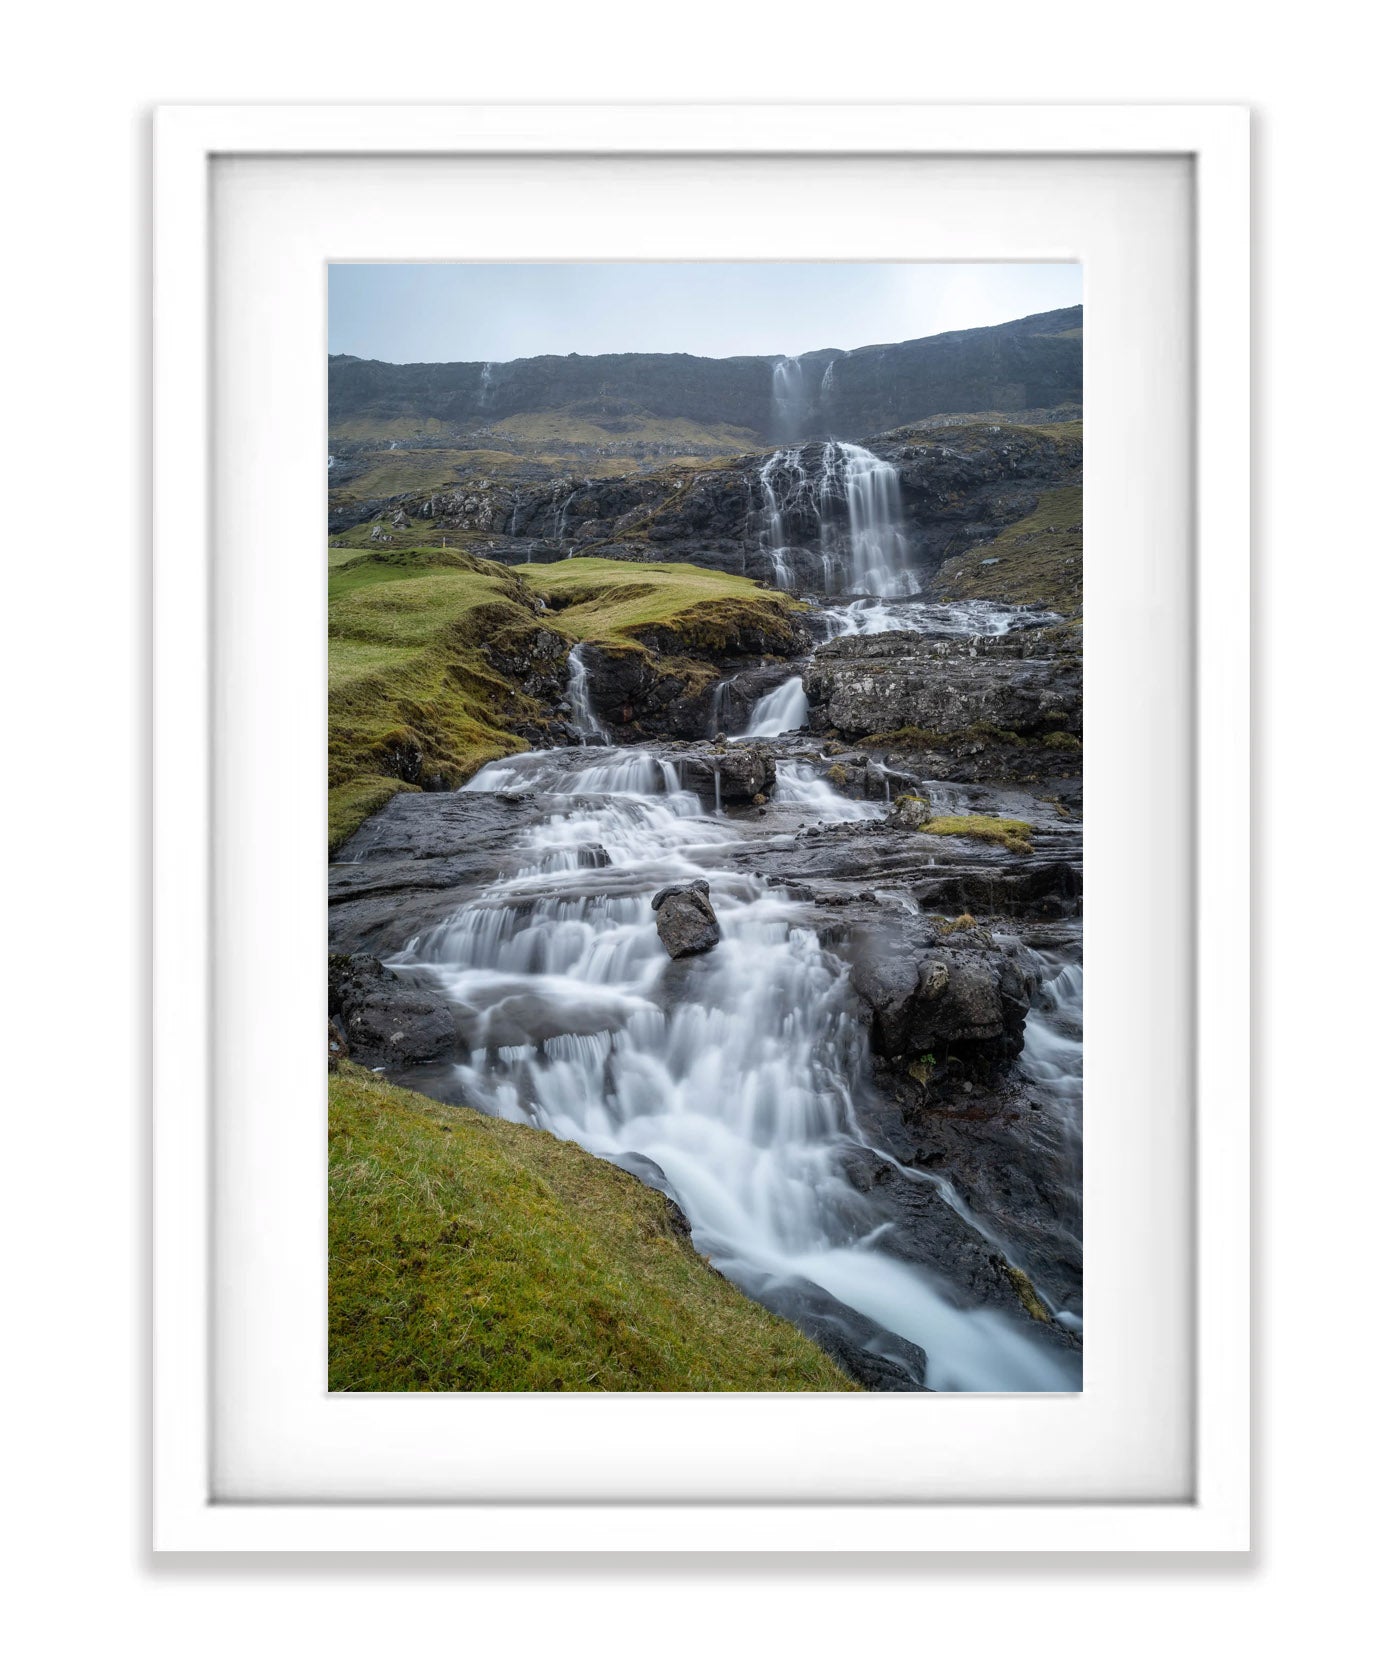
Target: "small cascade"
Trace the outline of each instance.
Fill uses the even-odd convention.
[[[736,739],[751,739],[772,737],[803,728],[808,720],[809,708],[802,677],[794,676],[761,698],[756,704],[747,728]]]
[[[732,679],[723,679],[716,685],[712,701],[710,724],[710,734],[712,738],[727,732],[731,705],[733,684]]]
[[[556,546],[562,547],[566,534],[568,511],[573,502],[582,491],[588,488],[592,481],[588,480],[583,484],[574,486],[563,498],[560,503],[557,492],[555,498],[553,539]]]
[[[714,790],[714,813],[718,816],[723,816],[723,806],[721,780],[721,771],[716,767],[713,778]]]
[[[589,674],[583,656],[584,643],[576,643],[570,650],[567,661],[568,677],[566,697],[571,719],[585,745],[609,745],[612,739],[610,732],[598,717],[592,703]]]
[[[822,822],[868,821],[878,813],[872,804],[850,798],[839,791],[819,773],[819,766],[810,762],[785,760],[777,766],[777,779],[773,798],[775,804],[803,806],[817,813]]]
[[[1083,966],[1078,961],[1065,964],[1040,982],[1036,1006],[1027,1017],[1021,1065],[1038,1084],[1058,1098],[1061,1109],[1077,1127],[1083,1091]]]

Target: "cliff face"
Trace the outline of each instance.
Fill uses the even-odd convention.
[[[848,517],[846,482],[829,474],[829,446],[811,445],[700,470],[641,473],[618,478],[561,477],[538,483],[480,478],[458,490],[355,504],[332,512],[331,531],[364,530],[367,546],[394,542],[400,532],[422,526],[421,542],[450,541],[497,561],[550,560],[572,552],[635,560],[684,561],[808,590],[823,585],[823,562]],[[1078,426],[950,425],[867,438],[868,458],[886,463],[898,481],[909,564],[926,582],[945,558],[981,543],[1031,514],[1048,488],[1079,482],[1083,447]],[[787,575],[778,574],[774,550],[781,545]],[[781,537],[772,526],[781,508]]]
[[[748,429],[769,442],[786,443],[831,436],[859,437],[936,415],[1023,411],[1079,403],[1082,396],[1081,309],[1075,307],[988,327],[848,351],[819,349],[793,358],[752,356],[717,359],[675,354],[541,356],[504,363],[392,364],[334,355],[329,364],[329,429],[333,439],[341,430],[418,433],[427,422],[439,433],[467,435],[510,416],[558,411],[581,403]]]

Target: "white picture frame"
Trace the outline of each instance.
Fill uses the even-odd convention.
[[[158,1550],[197,1551],[1238,1551],[1249,1547],[1249,683],[1248,366],[1249,282],[1248,113],[1239,107],[489,106],[462,107],[168,107],[157,113],[155,162],[154,837],[154,1544]],[[438,1500],[408,1497],[219,1497],[216,1472],[221,1397],[211,1354],[216,1310],[213,1197],[221,1167],[210,1102],[217,1070],[216,830],[209,798],[216,745],[240,720],[216,713],[208,666],[214,619],[214,509],[211,182],[221,159],[772,157],[1186,158],[1193,172],[1195,597],[1194,1024],[1194,1068],[1194,1355],[1190,1487],[1186,1497],[897,1501],[825,1496],[816,1475],[805,1498],[659,1502],[625,1498]]]

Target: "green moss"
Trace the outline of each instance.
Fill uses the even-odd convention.
[[[1011,1282],[1022,1305],[1030,1317],[1041,1323],[1051,1323],[1051,1314],[1037,1293],[1028,1275],[1022,1270],[1003,1261],[1004,1269]]]
[[[919,832],[932,835],[961,837],[983,840],[1001,845],[1009,851],[1020,854],[1030,854],[1034,849],[1030,839],[1033,830],[1028,822],[976,813],[942,815],[922,825]]]
[[[429,549],[359,559],[330,572],[328,729],[329,837],[334,848],[395,792],[429,783],[457,786],[488,761],[529,745],[516,728],[538,718],[538,705],[517,691],[492,667],[488,655],[495,640],[528,629],[538,618],[527,591],[506,567]]]
[[[712,569],[682,564],[653,564],[582,557],[546,565],[534,564],[514,568],[518,576],[552,608],[554,628],[576,639],[631,649],[644,645],[666,649],[737,650],[742,639],[759,632],[784,646],[793,639],[795,615],[806,610],[801,603],[780,592],[760,588],[754,581]]]
[[[666,1200],[619,1169],[545,1133],[432,1102],[346,1064],[330,1078],[328,1387],[334,1391],[644,1391],[851,1390],[856,1386],[799,1330],[750,1301],[704,1261],[676,1225]]]
[[[1045,749],[1079,751],[1083,748],[1079,737],[1063,731],[1055,731],[1038,738],[1036,745]]]

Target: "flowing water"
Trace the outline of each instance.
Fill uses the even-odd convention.
[[[960,1310],[932,1273],[881,1250],[881,1210],[849,1183],[842,1161],[864,1144],[859,1115],[869,1079],[866,1040],[840,958],[822,947],[804,905],[724,861],[741,827],[705,811],[666,759],[635,749],[597,749],[582,767],[547,750],[500,761],[478,774],[468,791],[533,791],[554,803],[517,867],[399,955],[394,966],[423,977],[457,1006],[465,1055],[457,1069],[462,1100],[510,1119],[546,1128],[606,1158],[652,1162],[691,1221],[696,1246],[748,1293],[786,1303],[812,1285],[923,1351],[925,1385],[941,1389],[1044,1389],[1076,1386],[1073,1367],[995,1312]],[[657,887],[705,874],[724,937],[710,954],[674,964],[658,938],[650,900]],[[806,803],[821,821],[870,820],[880,808],[840,796],[807,765],[783,763],[774,802]]]
[[[568,677],[565,697],[571,720],[584,745],[611,744],[611,733],[598,717],[592,702],[588,671],[584,662],[584,643],[576,643],[570,650],[567,661]]]
[[[804,368],[799,358],[780,358],[772,368],[772,401],[774,432],[778,439],[785,442],[796,440],[801,435],[807,412],[807,400]]]
[[[462,1053],[454,1071],[461,1101],[518,1122],[540,1127],[663,1183],[690,1219],[696,1247],[746,1292],[791,1316],[794,1303],[837,1302],[860,1317],[853,1334],[877,1352],[889,1332],[918,1349],[914,1379],[939,1390],[1041,1390],[1078,1388],[1077,1362],[996,1311],[963,1307],[934,1272],[895,1254],[884,1243],[891,1215],[845,1171],[854,1153],[874,1148],[861,1127],[872,1095],[868,1043],[843,958],[819,940],[812,907],[734,865],[731,854],[749,830],[724,814],[718,770],[712,797],[685,790],[677,765],[663,753],[612,746],[593,706],[579,647],[569,657],[568,707],[587,749],[533,751],[488,765],[468,785],[466,794],[532,793],[543,818],[527,831],[515,866],[394,957],[394,967],[420,976],[454,1004]],[[911,594],[893,470],[852,444],[822,450],[825,489],[802,473],[801,451],[779,451],[763,471],[771,552],[781,554],[785,502],[798,478],[830,533],[842,505],[849,515],[840,543],[831,535],[832,566],[869,602],[871,628],[886,597]],[[1072,1109],[1076,1075],[1075,986],[1068,967],[1043,979],[1043,1007],[1026,1031],[1025,1069]],[[848,798],[825,779],[809,743],[803,756],[780,757],[767,821],[814,824],[871,822],[884,815],[881,804]],[[659,939],[651,899],[658,888],[705,876],[723,937],[710,953],[673,962]],[[807,699],[797,676],[758,700],[743,735],[772,739],[806,724]],[[734,702],[727,692],[715,696],[716,725]],[[987,622],[965,604],[961,624]]]
[[[769,738],[802,728],[807,724],[809,708],[802,676],[794,676],[759,699],[755,706],[746,729],[734,738],[739,739]]]
[[[833,440],[818,446],[777,449],[764,463],[758,475],[763,509],[762,546],[778,586],[792,588],[801,556],[814,555],[825,595],[900,599],[916,595],[921,587],[904,530],[897,469],[857,444]]]

